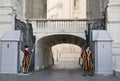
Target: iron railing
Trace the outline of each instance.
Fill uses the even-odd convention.
[[[90,29],[93,30],[105,30],[106,28],[106,26],[105,19],[92,19],[94,20],[90,20],[89,25]]]
[[[87,43],[87,47],[88,45],[91,49],[91,43],[92,37],[91,30],[105,30],[106,29],[106,25],[104,17],[103,19],[95,19],[89,20],[88,28],[89,29],[85,31],[86,39]]]

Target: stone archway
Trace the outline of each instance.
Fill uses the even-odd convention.
[[[51,47],[54,45],[63,43],[67,43],[74,44],[81,47],[82,48],[84,48],[86,43],[87,42],[83,39],[79,37],[72,35],[68,35],[58,34],[60,35],[55,35],[47,36],[42,38],[37,41],[36,53],[35,68],[37,70],[51,66],[53,63],[52,59],[53,55],[52,57],[52,52]]]

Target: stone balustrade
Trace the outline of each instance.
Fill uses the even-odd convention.
[[[58,33],[63,32],[81,32],[81,33],[85,32],[86,29],[87,31],[88,23],[89,21],[85,19],[30,19],[31,24],[32,23],[34,31],[35,30],[41,32],[60,32]]]

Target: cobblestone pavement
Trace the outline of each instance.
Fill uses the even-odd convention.
[[[110,76],[96,75],[92,76],[92,77],[87,74],[86,76],[82,76],[82,70],[79,68],[75,69],[71,68],[73,69],[67,69],[61,68],[63,69],[48,69],[32,72],[31,74],[27,75],[15,75],[9,74],[11,75],[7,74],[0,74],[0,81],[120,81],[120,79],[118,79],[118,78],[114,76]]]
[[[0,74],[0,81],[120,81],[120,79],[119,79],[114,76],[100,76],[96,75],[92,76],[92,77],[88,75],[84,76],[82,76],[82,73],[80,69],[74,70],[64,70],[66,69],[62,70],[53,70],[47,69],[49,70],[42,70],[34,72],[33,72],[29,75],[9,75],[5,74],[7,75]]]

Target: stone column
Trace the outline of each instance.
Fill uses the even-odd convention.
[[[22,0],[0,0],[0,37],[7,31],[10,29],[14,29],[14,20],[16,13],[18,16],[16,17],[20,18],[22,18],[22,10],[19,8],[22,8]],[[20,16],[21,14],[21,17]]]
[[[7,30],[12,28],[14,24],[11,22],[13,22],[13,18],[15,10],[13,9],[12,5],[12,1],[10,0],[0,0],[0,38]]]
[[[120,0],[109,0],[108,9],[107,8],[108,16],[107,29],[111,36],[113,40],[113,49],[112,47],[113,55],[113,67],[115,71],[120,72],[120,61],[119,63],[120,59]]]

